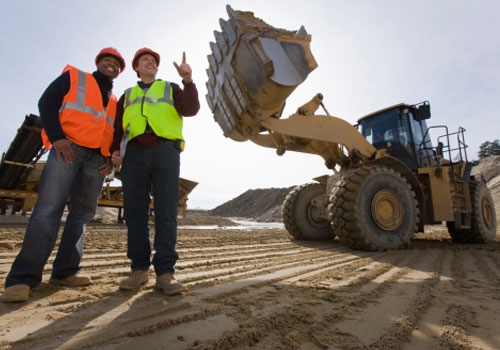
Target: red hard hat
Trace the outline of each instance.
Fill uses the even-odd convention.
[[[158,67],[160,63],[160,55],[152,50],[148,48],[141,48],[136,52],[132,61],[132,69],[133,67],[134,71],[137,71],[135,67],[136,66],[136,62],[139,58],[141,56],[145,54],[149,54],[156,58],[156,62]]]
[[[96,65],[97,65],[99,61],[102,56],[110,55],[115,57],[120,63],[120,74],[124,70],[126,65],[124,59],[121,55],[115,48],[111,47],[108,47],[101,50],[96,57],[95,61]]]

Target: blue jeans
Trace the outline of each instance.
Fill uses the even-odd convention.
[[[128,144],[122,167],[121,174],[124,196],[124,206],[125,218],[128,229],[128,257],[131,261],[131,269],[136,270],[148,270],[151,264],[151,247],[149,235],[149,220],[151,193],[153,194],[154,202],[155,230],[154,245],[155,253],[152,261],[156,274],[174,273],[174,266],[178,258],[175,248],[177,237],[177,213],[179,197],[179,178],[180,156],[179,152],[171,142],[160,142],[152,148],[146,149],[132,143]]]
[[[94,216],[104,179],[103,175],[99,174],[98,167],[106,162],[105,158],[93,150],[72,144],[76,157],[71,165],[63,160],[59,163],[54,147],[50,151],[47,162],[42,174],[39,186],[38,199],[28,224],[21,250],[15,260],[5,282],[5,287],[20,284],[27,284],[31,287],[37,286],[42,281],[42,272],[56,242],[63,212],[70,194],[70,210],[65,223],[57,255],[53,263],[52,279],[62,279],[77,274],[80,270],[79,266],[83,251],[83,235],[87,223]]]

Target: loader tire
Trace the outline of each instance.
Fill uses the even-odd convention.
[[[470,182],[471,206],[471,229],[456,229],[453,222],[447,222],[448,230],[453,241],[459,243],[485,243],[496,240],[496,230],[497,224],[494,203],[490,192],[484,183]]]
[[[343,242],[355,249],[374,251],[378,250],[397,249],[405,248],[409,243],[414,233],[417,229],[418,217],[418,208],[415,194],[404,177],[393,169],[382,167],[365,167],[348,171],[337,183],[330,196],[329,216],[334,232],[339,238]]]
[[[282,216],[285,227],[290,235],[295,239],[300,240],[322,240],[335,238],[329,221],[323,218],[317,217],[318,209],[311,204],[311,200],[320,195],[325,193],[326,187],[318,183],[308,183],[296,187],[288,194],[283,203],[282,210]]]

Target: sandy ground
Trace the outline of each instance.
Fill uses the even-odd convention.
[[[95,223],[89,225],[85,238],[85,253],[82,265],[83,272],[93,278],[92,286],[73,289],[48,285],[53,254],[44,271],[44,282],[33,290],[29,301],[17,304],[0,303],[0,349],[300,349],[500,349],[500,241],[487,245],[461,245],[451,243],[443,226],[429,227],[415,238],[409,250],[378,252],[353,251],[337,241],[321,242],[292,242],[284,229],[232,229],[228,227],[179,230],[177,277],[187,288],[181,296],[168,297],[154,289],[154,275],[151,269],[149,284],[137,292],[121,292],[117,283],[129,273],[129,262],[126,256],[126,230],[124,225]],[[25,224],[0,224],[0,282],[2,286],[11,264],[21,246]]]

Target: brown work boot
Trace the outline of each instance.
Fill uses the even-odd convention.
[[[3,294],[0,298],[2,302],[22,302],[28,300],[30,293],[30,289],[29,285],[25,284],[17,284],[6,288]]]
[[[124,290],[133,290],[138,289],[141,285],[145,285],[148,281],[148,271],[146,270],[132,270],[130,276],[125,279],[121,281],[119,288],[119,289]]]
[[[161,290],[167,295],[175,295],[180,293],[183,291],[183,287],[181,283],[176,280],[173,275],[174,274],[167,273],[160,276],[157,276],[156,281],[156,287],[157,287]]]
[[[75,275],[62,279],[50,279],[50,284],[62,286],[75,287],[87,286],[89,285],[91,281],[90,277],[81,275]]]

